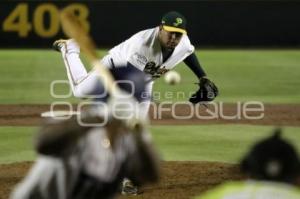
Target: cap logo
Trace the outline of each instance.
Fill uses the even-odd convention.
[[[180,25],[180,23],[181,25],[183,21],[182,18],[176,18],[176,22],[175,22],[172,24],[176,27]]]

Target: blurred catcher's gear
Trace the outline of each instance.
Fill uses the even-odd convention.
[[[295,176],[298,176],[300,173],[300,161],[298,157],[295,149],[290,143],[285,140],[281,138],[281,129],[276,129],[273,136],[262,141],[256,144],[248,154],[241,162],[241,169],[247,173],[255,179],[262,180],[278,181],[280,182],[293,183]]]
[[[122,195],[137,195],[138,193],[138,187],[133,184],[129,179],[124,179],[122,185],[122,192],[121,190]]]
[[[218,96],[219,92],[217,86],[211,81],[207,78],[203,77],[204,78],[201,78],[199,83],[197,83],[199,86],[199,88],[197,92],[193,94],[189,100],[191,103],[196,104],[196,103],[212,101]]]

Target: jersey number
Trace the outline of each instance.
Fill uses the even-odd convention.
[[[3,31],[10,32],[17,32],[20,37],[27,37],[30,31],[33,30],[38,36],[46,38],[53,37],[60,31],[59,11],[57,7],[53,4],[49,3],[44,3],[36,7],[33,13],[33,19],[32,24],[29,20],[29,7],[27,3],[19,3],[15,8],[8,16],[3,23]],[[89,10],[85,5],[77,3],[73,3],[65,8],[75,13],[77,17],[81,22],[87,31],[89,31],[89,24],[87,18],[89,14]],[[45,23],[45,19],[48,15],[49,23]]]

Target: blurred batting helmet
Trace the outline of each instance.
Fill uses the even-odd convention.
[[[289,142],[281,138],[281,129],[276,129],[272,136],[257,143],[244,158],[241,163],[241,168],[245,173],[249,174],[252,178],[260,180],[280,181],[281,182],[293,183],[300,174],[300,163],[299,158],[295,149]]]

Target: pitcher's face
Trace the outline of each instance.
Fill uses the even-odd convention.
[[[161,46],[167,49],[173,50],[179,43],[181,39],[183,34],[178,32],[171,32],[164,30],[162,26],[160,26],[159,33],[159,39]]]

